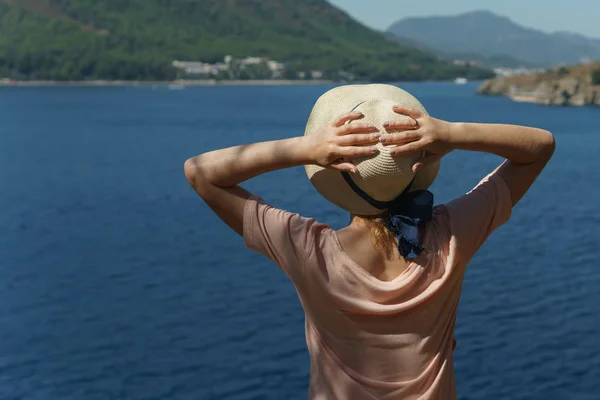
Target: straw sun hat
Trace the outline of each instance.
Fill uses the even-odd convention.
[[[322,196],[334,204],[356,215],[378,215],[385,211],[385,206],[376,207],[363,198],[365,194],[375,201],[386,202],[394,200],[408,188],[409,192],[427,189],[434,181],[439,171],[439,162],[428,164],[415,174],[411,171],[413,164],[422,157],[421,153],[392,157],[389,152],[390,146],[377,145],[380,151],[377,155],[352,159],[359,172],[352,174],[344,174],[337,170],[323,168],[317,165],[306,165],[306,172],[311,182]],[[335,88],[327,92],[319,98],[314,107],[307,123],[305,135],[317,134],[321,128],[335,120],[338,116],[354,111],[361,111],[365,117],[357,121],[370,123],[379,128],[381,135],[390,134],[382,126],[384,122],[410,118],[395,113],[392,108],[396,105],[417,109],[423,113],[428,114],[422,104],[409,93],[395,86],[382,84],[372,84],[368,85],[348,85]],[[362,190],[363,196],[359,195]]]

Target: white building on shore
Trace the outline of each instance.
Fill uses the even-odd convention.
[[[184,75],[191,78],[213,78],[218,76],[225,77],[229,79],[238,79],[239,75],[247,74],[251,70],[251,74],[256,74],[256,70],[261,71],[261,79],[280,79],[284,76],[286,69],[286,64],[266,57],[248,57],[237,59],[230,55],[226,55],[222,63],[207,63],[200,61],[184,61],[176,60],[172,62],[172,66],[177,69]],[[298,72],[296,76],[300,79],[310,79],[317,80],[324,79],[325,73],[319,70],[311,70],[313,71]]]
[[[226,63],[221,63],[213,64],[201,62],[179,61],[175,60],[177,61],[173,61],[172,66],[183,71],[185,74],[194,76],[195,75],[217,75],[220,71],[229,71],[229,67]]]

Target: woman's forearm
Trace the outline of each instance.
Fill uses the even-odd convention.
[[[201,179],[215,186],[224,187],[233,186],[258,175],[271,171],[310,163],[310,150],[304,136],[295,138],[237,146],[205,153],[189,159],[185,162],[185,173],[189,180],[197,182]]]
[[[551,157],[554,150],[554,139],[551,133],[542,129],[511,125],[467,123],[453,123],[448,140],[453,148],[457,149],[492,153],[505,158],[516,163],[528,164],[540,161],[546,161]]]

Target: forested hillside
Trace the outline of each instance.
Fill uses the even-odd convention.
[[[387,39],[381,34],[362,25],[324,0],[0,0],[0,75],[20,79],[45,79],[68,80],[93,79],[171,79],[176,75],[171,66],[173,60],[214,62],[222,60],[226,54],[236,57],[259,56],[285,62],[289,71],[318,69],[330,74],[341,69],[363,78],[373,80],[403,80],[450,79],[459,76],[481,78],[490,76],[490,70],[455,66],[425,51]]]

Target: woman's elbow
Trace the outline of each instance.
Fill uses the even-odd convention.
[[[187,179],[189,183],[193,186],[195,186],[198,173],[198,166],[196,161],[195,158],[190,158],[185,161],[184,166],[184,172]]]
[[[206,193],[210,192],[210,188],[213,186],[206,177],[206,173],[205,168],[202,161],[201,156],[196,156],[185,161],[184,166],[184,172],[187,179],[190,184],[200,196],[204,198]]]
[[[184,172],[187,179],[190,184],[197,189],[205,185],[208,181],[206,178],[206,170],[205,166],[202,161],[201,156],[197,156],[189,159],[185,161],[184,166]]]
[[[556,145],[555,140],[553,134],[549,131],[543,130],[543,136],[541,140],[540,152],[542,156],[546,159],[550,159],[553,155],[555,151]]]

